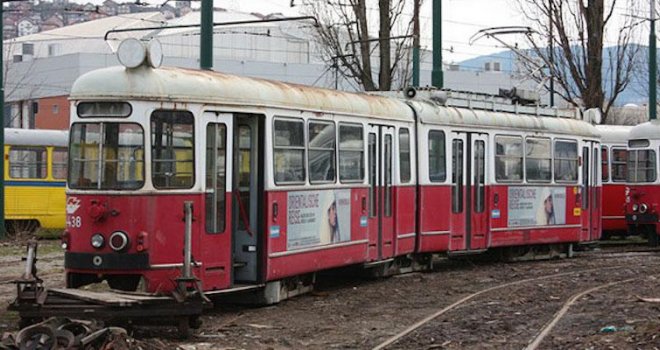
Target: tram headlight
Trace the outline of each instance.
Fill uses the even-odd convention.
[[[641,204],[639,209],[640,213],[646,213],[648,209],[648,208],[647,204],[643,203]]]
[[[632,208],[633,212],[637,212],[639,208],[638,203],[637,205],[636,203],[632,205]]]
[[[123,250],[128,246],[129,240],[127,234],[121,231],[116,231],[111,234],[111,235],[109,239],[109,245],[113,250],[118,252]]]
[[[105,240],[102,234],[98,233],[96,234],[94,234],[91,238],[91,244],[93,248],[99,249],[103,247],[105,242]]]

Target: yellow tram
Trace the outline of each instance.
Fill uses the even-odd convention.
[[[7,231],[11,233],[22,232],[31,232],[40,227],[48,229],[63,229],[65,225],[65,193],[68,155],[67,151],[68,135],[67,131],[45,130],[9,129],[5,130],[4,169],[5,193],[5,223]]]

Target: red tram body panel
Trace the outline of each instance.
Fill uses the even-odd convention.
[[[73,87],[66,233],[63,238],[68,287],[108,280],[112,288],[167,293],[175,289],[184,264],[184,236],[191,235],[190,265],[205,292],[222,291],[247,285],[265,285],[309,275],[321,270],[351,265],[390,266],[427,258],[432,254],[476,254],[489,249],[587,243],[600,238],[601,188],[599,133],[575,111],[540,110],[535,107],[515,106],[508,100],[454,93],[443,98],[435,91],[422,91],[414,98],[348,93],[228,75],[215,72],[141,66],[129,69],[116,67],[90,72],[78,79]]]

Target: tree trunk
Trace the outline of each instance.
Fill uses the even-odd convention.
[[[380,56],[379,90],[384,91],[389,91],[391,88],[391,59],[390,32],[391,34],[390,25],[390,0],[379,0],[379,8],[380,16],[379,14],[380,26],[379,34],[380,48],[379,50]]]

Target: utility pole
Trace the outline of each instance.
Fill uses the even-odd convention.
[[[656,94],[657,86],[657,77],[656,46],[655,23],[656,20],[655,15],[655,0],[650,0],[650,23],[649,46],[649,120],[655,120],[657,117],[657,98]]]
[[[553,33],[553,11],[554,5],[553,0],[548,0],[549,2],[549,63],[550,65],[549,69],[550,81],[549,80],[550,98],[550,106],[553,107],[555,106],[554,99],[555,92],[554,85],[554,78],[553,74],[554,68],[554,47],[553,40],[554,42]]]
[[[0,154],[3,160],[5,159],[4,149],[5,139],[4,141],[5,121],[5,101],[4,96],[5,92],[4,75],[4,25],[3,18],[4,6],[3,1],[0,1],[0,116],[2,114],[0,132]],[[4,174],[5,173],[4,166],[4,161],[0,161],[0,239],[4,239],[6,237],[5,222],[5,197]]]
[[[414,0],[413,28],[413,49],[412,56],[413,54],[412,71],[412,86],[417,87],[419,86],[420,70],[420,24],[419,20],[420,2],[422,0]]]
[[[444,88],[442,58],[442,32],[441,21],[442,7],[441,0],[433,0],[433,60],[432,81],[432,85],[437,88]]]
[[[214,29],[213,20],[213,0],[201,0],[201,10],[200,17],[201,15],[200,42],[200,69],[205,70],[212,70],[213,66],[213,27]]]

